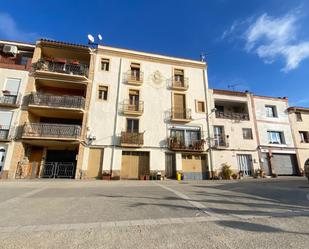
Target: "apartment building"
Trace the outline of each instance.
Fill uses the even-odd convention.
[[[252,176],[255,170],[259,168],[259,159],[257,151],[257,139],[255,129],[255,121],[252,106],[251,92],[242,92],[214,89],[209,89],[209,104],[211,112],[209,114],[209,122],[211,127],[210,132],[210,140],[211,148],[210,152],[212,157],[214,171],[219,172],[224,164],[231,166],[231,169],[236,173],[242,171],[245,176]]]
[[[92,72],[92,65],[91,58],[92,50],[87,46],[42,39],[36,42],[32,63],[32,69],[26,86],[18,128],[16,134],[14,148],[13,152],[14,156],[11,161],[10,173],[10,177],[15,178],[33,178],[37,177],[50,178],[81,178],[82,174],[81,167],[83,159],[83,151],[86,144],[86,133],[87,113],[91,92]]]
[[[34,49],[34,45],[24,43],[8,41],[0,41],[0,119],[0,178],[7,178],[13,154],[13,148],[15,143],[13,139],[14,138],[15,128],[18,123],[20,112],[20,108],[21,102],[26,85],[28,81],[28,76],[31,64],[31,61]]]
[[[277,174],[278,175],[294,175],[298,174],[298,165],[296,157],[296,152],[291,129],[288,112],[288,99],[284,97],[282,98],[277,98],[253,95],[253,106],[256,123],[257,140],[258,144],[258,150],[262,167],[267,175]]]
[[[114,179],[146,179],[153,174],[160,174],[173,179],[177,172],[183,172],[185,179],[204,179],[208,177],[207,148],[204,143],[207,132],[205,98],[206,100],[207,81],[206,64],[203,62],[123,49],[104,46],[98,46],[95,62],[92,95],[89,114],[87,135],[90,141],[89,146],[84,150],[83,173],[89,178],[101,177],[101,172],[106,178],[110,177]]]
[[[289,107],[288,110],[291,125],[297,154],[299,168],[300,170],[304,170],[304,166],[309,164],[309,108],[299,107]]]

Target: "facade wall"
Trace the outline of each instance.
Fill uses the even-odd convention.
[[[174,126],[196,126],[201,127],[202,137],[205,138],[207,129],[206,122],[206,113],[196,113],[195,104],[196,100],[201,100],[205,101],[203,63],[196,62],[197,67],[185,66],[180,62],[178,67],[176,60],[166,59],[173,61],[173,63],[161,62],[156,55],[148,55],[146,59],[135,58],[141,53],[133,51],[131,54],[123,56],[113,52],[103,53],[107,51],[99,49],[96,60],[89,119],[88,125],[90,133],[96,137],[91,146],[99,146],[104,148],[103,171],[108,171],[112,168],[113,171],[120,171],[121,167],[121,163],[122,151],[144,151],[150,153],[150,171],[165,171],[165,152],[171,152],[168,148],[167,139],[169,135],[169,129]],[[120,138],[121,132],[126,130],[127,118],[132,118],[139,119],[139,132],[144,132],[144,145],[140,148],[130,148],[120,147]],[[170,112],[173,105],[173,92],[185,93],[186,97],[186,107],[191,109],[192,113],[192,121],[184,124],[170,122]],[[140,100],[144,102],[144,111],[142,115],[135,117],[122,114],[122,103],[129,98],[129,89],[135,89],[139,90],[140,96]],[[179,68],[184,70],[185,75],[189,81],[189,87],[187,91],[174,91],[170,89],[170,81],[173,76],[173,72],[174,68]],[[143,82],[140,86],[128,84],[126,80],[126,75],[130,68],[131,62],[140,64],[140,69],[143,74]],[[108,86],[108,100],[98,100],[98,89],[99,85],[103,85]],[[101,58],[106,58],[110,60],[110,71],[101,71]],[[177,164],[178,170],[181,170],[181,165]]]

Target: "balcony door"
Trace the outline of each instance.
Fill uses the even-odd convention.
[[[127,119],[127,127],[126,132],[131,133],[138,133],[139,131],[139,120],[137,119]]]
[[[175,92],[174,97],[174,106],[173,110],[174,114],[174,118],[181,119],[185,119],[186,117],[186,106],[185,95],[183,94],[177,94]]]
[[[139,81],[140,79],[140,64],[138,63],[131,63],[131,76],[133,80]]]
[[[214,126],[214,142],[216,146],[221,146],[225,144],[224,133],[224,127],[222,126]]]
[[[9,132],[12,118],[13,113],[10,111],[0,111],[0,139],[8,139]]]
[[[131,89],[130,91],[129,89],[129,110],[134,111],[139,111],[139,98],[140,100],[139,94],[139,90],[135,90]]]

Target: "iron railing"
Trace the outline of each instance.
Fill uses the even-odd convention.
[[[121,144],[133,145],[137,145],[139,146],[144,144],[144,133],[126,132],[121,132]]]
[[[204,151],[204,146],[205,142],[203,139],[195,140],[188,141],[187,143],[183,140],[175,138],[175,137],[168,138],[169,149],[170,148],[171,150],[188,151]]]
[[[188,77],[172,77],[171,82],[171,88],[178,89],[188,89]]]
[[[38,93],[32,93],[29,98],[29,104],[32,105],[44,106],[57,107],[70,108],[74,108],[83,109],[85,105],[85,99],[81,96],[72,96],[68,95],[60,96],[46,94]]]
[[[228,143],[227,139],[224,139],[226,138],[219,136],[221,137],[215,137],[214,142],[214,147],[218,148],[219,147],[229,147],[229,143]]]
[[[9,139],[10,127],[7,125],[0,125],[0,140],[7,140]]]
[[[216,111],[215,114],[216,112],[216,118],[230,119],[237,120],[249,120],[249,114],[245,113],[241,113],[229,112]]]
[[[171,119],[175,119],[190,120],[192,119],[191,110],[192,109],[186,108],[172,108],[171,113]]]
[[[89,66],[87,64],[81,63],[69,63],[65,61],[67,60],[59,61],[54,61],[50,60],[40,59],[39,61],[33,64],[34,71],[35,70],[40,70],[54,72],[66,74],[73,75],[85,76],[88,77]]]
[[[62,138],[77,139],[80,137],[81,131],[81,126],[79,125],[58,124],[42,123],[28,123],[23,126],[23,130],[22,135],[24,137],[41,137]]]
[[[20,98],[20,94],[16,92],[3,91],[3,96],[0,96],[0,104],[7,105],[17,105],[19,102]]]
[[[144,109],[144,102],[142,101],[138,101],[132,102],[129,100],[124,100],[122,104],[123,106],[123,110],[126,114],[126,112],[130,112],[141,113],[139,114],[143,113]]]
[[[138,70],[130,70],[125,74],[127,75],[127,79],[128,83],[142,83],[143,81],[143,72]]]

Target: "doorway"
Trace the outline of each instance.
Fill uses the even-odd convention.
[[[245,177],[246,176],[252,176],[252,168],[253,170],[252,163],[252,156],[247,154],[238,154],[237,157],[237,159],[239,171],[242,171]]]
[[[167,178],[172,179],[176,179],[176,167],[175,158],[175,154],[170,153],[166,153],[165,156],[165,174]]]

